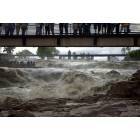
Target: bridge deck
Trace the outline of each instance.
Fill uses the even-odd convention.
[[[27,35],[23,36],[21,35],[15,36],[17,35],[11,36],[3,36],[5,35],[0,36],[0,46],[8,46],[23,47],[21,46],[28,47],[37,47],[41,46],[52,47],[140,47],[140,33],[138,33],[132,32],[134,33],[124,34],[115,34],[107,35],[109,34],[104,34],[96,35],[98,34],[84,35],[75,35],[71,34],[67,35],[43,35],[39,36],[35,35]]]

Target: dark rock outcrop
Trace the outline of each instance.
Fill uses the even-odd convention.
[[[107,76],[116,77],[120,76],[120,73],[114,70],[111,71],[105,74],[107,74]]]
[[[134,74],[133,74],[131,79],[127,81],[124,81],[118,82],[112,85],[109,91],[108,90],[108,94],[110,97],[114,97],[127,98],[138,98],[136,99],[140,98],[140,70],[139,70]]]

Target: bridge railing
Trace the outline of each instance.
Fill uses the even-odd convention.
[[[121,30],[121,26],[120,25],[119,34],[126,34],[124,33],[133,34],[140,34],[140,24],[130,23],[129,30],[130,28],[130,32],[123,32],[125,31]],[[32,23],[29,23],[28,26],[26,33],[26,35],[36,35],[36,24],[34,23],[30,24]],[[68,34],[66,34],[64,27],[63,30],[63,34],[61,35],[73,35],[74,33],[73,27],[73,23],[69,23],[68,26]],[[60,33],[59,24],[54,24],[54,35],[60,35]],[[95,28],[93,24],[91,22],[90,31],[90,35],[95,34],[96,32],[95,33]],[[5,28],[3,27],[2,29],[1,36],[5,36]],[[45,32],[45,26],[43,26],[42,30],[42,34],[39,35],[46,35]],[[102,31],[102,26],[101,29],[99,33],[100,34],[107,34],[103,29],[103,33]],[[116,34],[116,32],[115,27],[112,33],[112,34]],[[15,27],[13,34],[14,35],[16,35],[16,29]],[[22,30],[20,29],[19,35],[22,35]],[[98,35],[98,26],[97,28],[97,33]],[[77,32],[77,35],[79,35],[79,32]],[[52,33],[49,34],[52,35]]]

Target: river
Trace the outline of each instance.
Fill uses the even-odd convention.
[[[123,61],[113,62],[103,61],[81,60],[44,60],[40,60],[36,63],[39,68],[0,68],[0,72],[6,72],[7,76],[2,76],[0,80],[0,101],[2,102],[8,97],[12,98],[26,102],[33,100],[40,99],[53,99],[60,100],[58,99],[69,100],[64,105],[75,105],[75,102],[72,102],[72,100],[78,100],[84,98],[92,97],[92,96],[100,94],[101,95],[105,95],[109,88],[111,84],[120,81],[129,79],[131,75],[137,71],[140,67],[140,62],[127,62]],[[43,116],[41,113],[35,113],[35,116]],[[64,116],[60,113],[59,115],[57,112],[57,115],[51,114],[53,116]],[[48,116],[50,115],[43,115]]]

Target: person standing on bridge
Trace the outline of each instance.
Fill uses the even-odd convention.
[[[15,23],[9,23],[9,27],[10,35],[12,36],[14,34],[15,28]]]
[[[63,31],[64,23],[59,23],[59,29],[60,35],[63,35]]]
[[[90,30],[91,24],[89,23],[84,23],[83,26],[83,34],[86,35],[90,35]]]
[[[48,23],[43,24],[45,25],[45,35],[50,35],[50,24]]]
[[[21,23],[16,23],[16,35],[20,35],[19,34],[21,27]]]
[[[4,26],[5,36],[9,36],[9,31],[10,33],[9,28],[9,23],[5,23],[3,24]]]
[[[50,23],[50,31],[52,34],[53,36],[54,34],[54,23]]]
[[[102,23],[102,34],[106,34],[107,32],[107,23]]]
[[[68,26],[69,24],[68,23],[64,23],[65,35],[68,35]]]
[[[40,23],[40,31],[39,35],[42,35],[43,32],[43,28],[44,24],[42,23]]]
[[[78,23],[79,35],[82,35],[83,33],[83,28],[84,24],[82,23]]]
[[[36,23],[36,35],[42,35],[43,23]]]
[[[15,28],[15,24],[13,23],[4,23],[5,33],[6,36],[13,35]]]
[[[118,34],[120,33],[120,23],[114,23],[114,27],[117,35]]]
[[[95,34],[97,34],[97,23],[93,23],[94,31]]]
[[[77,35],[78,29],[78,23],[73,23],[73,34],[76,35]]]
[[[28,23],[22,23],[21,25],[22,35],[25,36],[23,35],[27,34],[28,27]]]

